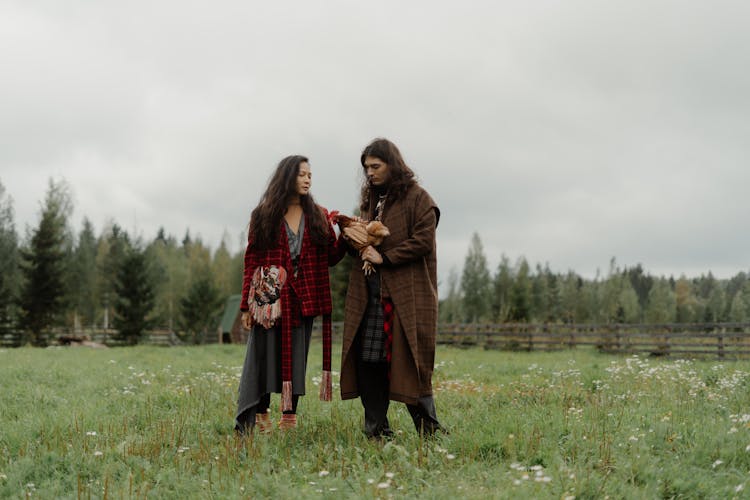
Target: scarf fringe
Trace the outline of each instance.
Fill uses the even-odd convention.
[[[281,300],[278,300],[272,304],[257,305],[253,300],[249,305],[249,311],[254,321],[254,323],[262,325],[266,329],[271,329],[275,324],[276,320],[281,317]]]
[[[282,407],[281,411],[292,411],[292,381],[283,381],[282,386]]]
[[[320,401],[332,401],[332,386],[331,371],[325,369],[322,373],[322,377],[320,385]]]

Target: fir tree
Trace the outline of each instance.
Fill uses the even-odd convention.
[[[491,302],[491,316],[494,321],[504,322],[509,320],[511,307],[511,302],[510,298],[513,285],[513,272],[508,257],[503,253],[492,283],[493,291]]]
[[[532,287],[530,275],[530,268],[525,258],[521,257],[518,261],[515,272],[515,278],[511,293],[511,302],[510,319],[514,321],[526,322],[531,320],[532,295]]]
[[[43,345],[47,343],[46,335],[49,329],[58,322],[65,308],[65,294],[67,290],[65,281],[66,267],[67,219],[72,208],[67,186],[64,182],[57,183],[50,180],[38,228],[33,231],[28,248],[22,250],[23,265],[22,269],[25,276],[25,286],[21,299],[21,306],[23,310],[22,325],[32,345]]]
[[[8,333],[15,325],[17,313],[16,308],[19,274],[18,241],[13,219],[12,198],[6,197],[4,186],[0,182],[0,334]]]
[[[191,343],[198,344],[204,341],[209,333],[214,331],[218,324],[218,319],[223,301],[218,290],[211,281],[210,276],[206,274],[194,281],[186,296],[180,300],[180,305],[183,333],[181,337]]]
[[[461,290],[464,309],[463,314],[466,320],[473,322],[484,320],[489,316],[491,285],[491,280],[481,241],[478,234],[474,232],[465,261],[461,281]]]
[[[81,324],[92,328],[95,324],[98,307],[98,300],[96,283],[97,275],[96,257],[97,249],[97,243],[92,224],[88,219],[84,218],[83,227],[79,235],[78,242],[74,252],[71,268],[71,279],[70,284],[71,300],[74,310],[76,327]]]
[[[145,252],[136,246],[126,248],[125,253],[117,273],[117,278],[115,282],[115,309],[114,326],[118,330],[120,338],[132,345],[136,344],[146,330],[153,326],[151,315],[154,305],[154,291],[149,272]]]

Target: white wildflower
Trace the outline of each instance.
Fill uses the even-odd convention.
[[[94,452],[94,456],[99,457],[99,456],[103,456],[103,452],[98,450]]]
[[[395,475],[393,472],[386,472],[385,476],[389,479],[393,479]]]
[[[715,468],[720,465],[724,463],[723,462],[722,460],[717,460],[712,464],[712,468]]]
[[[742,491],[744,488],[744,484],[739,484],[735,489],[734,491],[738,493]]]
[[[89,431],[85,433],[87,434],[85,435],[90,436],[95,436],[97,435],[96,431]]]
[[[386,482],[384,482],[378,483],[377,488],[380,489],[385,489],[390,487],[390,481]]]
[[[329,475],[330,474],[329,471],[325,470],[321,470],[318,475],[320,476],[318,477],[324,477]]]
[[[375,482],[375,480],[373,479],[367,479],[367,483],[370,484],[374,484]]]
[[[448,460],[452,460],[456,458],[455,455],[451,454],[447,454],[446,457]]]

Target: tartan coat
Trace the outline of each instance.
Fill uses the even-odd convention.
[[[288,271],[288,279],[281,292],[282,316],[281,320],[282,336],[288,336],[297,319],[293,311],[301,310],[302,316],[323,316],[324,321],[323,350],[323,371],[331,371],[331,336],[330,315],[332,311],[332,302],[328,267],[334,265],[340,261],[344,254],[343,244],[336,237],[333,228],[329,223],[329,240],[326,246],[316,245],[311,236],[309,217],[305,214],[305,228],[299,260],[298,277],[292,275],[292,264],[287,235],[283,219],[279,227],[277,245],[267,250],[258,250],[249,236],[244,258],[244,270],[242,296],[240,310],[247,311],[253,273],[258,266],[280,265]],[[291,358],[282,360],[282,379],[286,381],[291,380]],[[322,207],[318,207],[327,219],[329,213]]]
[[[389,296],[394,304],[393,342],[390,374],[389,399],[415,405],[419,397],[432,395],[431,381],[434,365],[438,310],[437,277],[435,232],[441,213],[430,195],[418,185],[414,183],[400,200],[387,199],[381,222],[391,231],[377,250],[389,261],[376,269],[380,277],[382,297]],[[367,305],[368,295],[365,277],[361,267],[354,265],[350,274],[346,300],[340,384],[342,399],[351,399],[359,396],[356,374],[356,350],[354,342]],[[374,200],[371,201],[370,218],[374,215]]]

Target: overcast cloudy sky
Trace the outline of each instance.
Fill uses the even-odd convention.
[[[150,240],[160,225],[180,239],[187,229],[215,248],[226,231],[235,250],[274,165],[285,155],[298,153],[310,156],[315,198],[330,209],[352,212],[359,183],[359,152],[370,139],[381,135],[394,141],[442,209],[438,236],[441,282],[452,267],[460,272],[472,232],[479,232],[493,272],[503,252],[513,261],[523,254],[532,264],[548,262],[553,271],[574,270],[590,278],[614,256],[622,267],[641,263],[651,274],[696,276],[710,271],[723,278],[748,269],[750,150],[750,4],[745,1],[638,0],[616,1],[274,1],[4,1],[0,5],[0,181],[13,198],[19,234],[36,225],[48,178],[65,179],[73,190],[75,229],[86,215],[100,232],[109,219]]]

